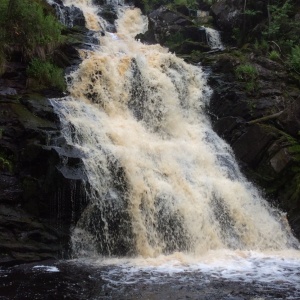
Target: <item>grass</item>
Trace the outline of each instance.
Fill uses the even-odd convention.
[[[248,63],[247,64],[239,65],[235,70],[236,78],[242,81],[244,81],[253,80],[257,78],[258,74],[257,69],[252,65]]]
[[[245,83],[245,89],[249,92],[251,92],[255,90],[256,86],[256,82],[258,75],[257,69],[252,65],[248,63],[240,65],[235,69],[235,74],[237,79],[240,81],[246,82]]]
[[[280,53],[274,50],[269,53],[269,58],[274,61],[278,61],[280,58]]]

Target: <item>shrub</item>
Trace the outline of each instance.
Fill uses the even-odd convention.
[[[300,72],[300,46],[295,46],[297,47],[292,48],[290,57],[289,58],[289,62],[290,66],[296,70],[298,72]]]
[[[6,20],[2,15],[0,18],[5,20],[6,36],[6,42],[11,45],[18,46],[23,51],[24,55],[30,58],[35,56],[44,57],[64,41],[61,31],[63,29],[63,25],[58,22],[55,16],[50,13],[50,7],[47,11],[41,1],[37,0],[32,1],[26,0],[9,0],[7,5],[2,11],[3,14],[6,10]]]
[[[60,22],[58,22],[50,5],[47,4],[46,1],[38,0],[0,0],[0,38],[1,40],[0,51],[5,52],[5,49],[14,50],[18,50],[22,52],[23,60],[28,61],[32,58],[37,56],[44,59],[49,54],[56,48],[64,42],[64,37],[61,33],[63,26]]]
[[[1,41],[0,46],[0,75],[5,72],[5,67],[6,61],[9,61],[10,57],[15,57],[10,53],[17,53],[18,59],[28,64],[27,75],[34,80],[35,84],[39,83],[39,88],[49,85],[64,90],[65,86],[63,70],[51,63],[51,59],[55,49],[59,47],[65,40],[65,36],[61,33],[64,27],[56,18],[52,7],[43,0],[0,0],[0,37]]]
[[[244,65],[240,65],[235,69],[235,73],[237,78],[238,79],[242,81],[254,80],[256,79],[258,74],[257,70],[253,65],[249,64],[242,64]]]
[[[237,79],[241,81],[246,82],[245,87],[245,89],[249,92],[254,91],[256,86],[256,81],[258,74],[257,70],[253,65],[249,64],[242,64],[244,65],[239,65],[235,70],[235,72]]]
[[[44,87],[49,85],[53,87],[57,87],[59,89],[63,91],[66,87],[66,82],[65,84],[63,69],[59,68],[53,64],[49,61],[44,61],[38,58],[32,60],[28,68],[27,67],[27,72],[28,76],[34,79],[39,85],[39,87]]]
[[[280,59],[280,53],[274,50],[270,52],[269,57],[271,60],[276,61]]]
[[[286,0],[282,5],[278,4],[270,5],[269,7],[271,16],[270,19],[269,25],[267,29],[268,30],[263,33],[266,35],[270,38],[278,38],[278,36],[283,34],[284,36],[284,28],[288,28],[291,26],[291,22],[289,16],[289,15],[293,8],[290,0]]]

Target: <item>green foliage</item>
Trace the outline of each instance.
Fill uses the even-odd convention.
[[[166,5],[170,7],[171,8],[178,5],[183,5],[189,8],[196,9],[198,6],[197,0],[139,0],[140,4],[145,12],[149,12],[154,9],[157,8],[162,5]],[[211,4],[215,2],[215,0],[205,0],[206,3]]]
[[[289,62],[290,66],[296,70],[296,71],[300,72],[300,46],[295,46],[297,47],[292,48],[291,54],[289,58]]]
[[[177,5],[183,5],[190,8],[196,8],[197,6],[197,1],[195,0],[174,0],[174,4]]]
[[[211,5],[219,1],[217,0],[203,0],[203,2],[209,5]]]
[[[5,35],[6,43],[20,48],[25,56],[31,58],[35,56],[44,57],[56,47],[64,41],[61,31],[63,29],[63,25],[56,20],[55,16],[50,13],[45,8],[38,0],[33,1],[25,0],[6,0],[7,4],[1,11],[2,15],[0,19],[4,21]]]
[[[172,49],[177,46],[181,44],[182,44],[185,39],[184,35],[180,32],[179,31],[177,32],[176,33],[169,36],[167,41],[166,42],[166,46],[170,48],[171,49]]]
[[[65,87],[63,71],[50,62],[55,49],[65,42],[65,38],[62,34],[63,25],[56,19],[53,9],[46,1],[40,0],[0,0],[0,36],[1,40],[0,47],[0,76],[5,70],[5,64],[10,58],[12,52],[22,53],[20,59],[28,64],[27,75],[42,87],[49,86],[53,86],[63,90]]]
[[[11,157],[10,157],[6,154],[0,149],[0,171],[2,171],[12,173],[14,168]]]
[[[291,21],[289,17],[289,13],[291,12],[293,7],[290,0],[286,0],[282,6],[277,0],[278,3],[274,5],[270,5],[269,8],[269,12],[270,10],[271,18],[267,30],[263,33],[269,37],[267,38],[276,38],[282,33],[284,29],[289,27]]]
[[[280,53],[274,50],[270,52],[269,57],[271,60],[276,61],[280,59]]]
[[[249,64],[242,64],[244,65],[240,65],[235,69],[235,73],[237,78],[238,79],[242,81],[253,80],[257,78],[258,74],[257,70],[253,65]]]
[[[232,34],[232,38],[238,42],[239,44],[239,42],[242,38],[242,33],[240,29],[241,28],[236,27],[234,29],[233,27]]]
[[[256,85],[256,81],[258,74],[257,69],[252,65],[248,63],[241,65],[239,65],[235,70],[235,74],[238,80],[245,82],[245,89],[249,92],[251,92],[255,90]]]
[[[260,12],[262,11],[259,11],[251,9],[246,9],[243,14],[249,16],[255,16],[262,13]]]
[[[49,61],[44,61],[40,59],[37,58],[32,60],[27,70],[27,72],[28,76],[34,79],[39,83],[39,86],[48,85],[55,87],[63,91],[66,87],[63,71],[61,68],[59,68],[53,64]]]

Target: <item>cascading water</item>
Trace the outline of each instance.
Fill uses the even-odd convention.
[[[208,45],[209,45],[212,50],[224,50],[224,46],[221,40],[220,32],[212,28],[206,27],[204,27],[205,29],[207,40]]]
[[[106,33],[104,37],[96,31],[105,30],[105,22],[98,17],[96,7],[88,0],[65,0],[64,4],[77,6],[83,10],[88,28],[95,31],[101,46],[89,51],[81,50],[83,61],[77,70],[70,75],[69,96],[51,101],[60,116],[63,127],[63,133],[69,144],[80,149],[84,156],[83,160],[88,181],[87,191],[90,201],[73,231],[72,238],[74,255],[78,257],[126,256],[147,258],[172,256],[201,257],[211,252],[218,253],[234,251],[239,258],[248,256],[247,251],[287,251],[298,246],[289,229],[282,213],[269,207],[258,192],[241,174],[228,145],[213,132],[205,112],[205,108],[211,94],[201,67],[189,65],[158,45],[144,45],[133,38],[147,29],[147,19],[141,15],[139,9],[119,5],[119,18],[116,23],[117,33]]]

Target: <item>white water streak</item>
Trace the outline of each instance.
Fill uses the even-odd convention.
[[[204,27],[206,32],[208,45],[209,45],[211,49],[215,49],[224,50],[224,46],[221,40],[221,37],[219,31],[216,30],[211,28],[205,27]]]

